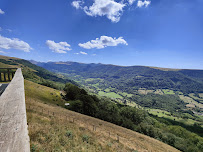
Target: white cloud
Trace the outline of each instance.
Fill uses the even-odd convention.
[[[54,51],[52,52],[59,53],[68,53],[65,51],[70,51],[71,50],[70,46],[71,47],[67,42],[61,42],[57,43],[51,40],[47,40],[46,43],[46,44],[49,48],[50,49]]]
[[[0,10],[0,14],[5,14],[5,13],[1,8]]]
[[[83,48],[88,49],[94,49],[92,48],[100,49],[104,48],[108,46],[118,46],[116,45],[121,44],[128,45],[128,43],[122,38],[124,37],[119,37],[118,39],[106,36],[101,36],[100,38],[96,38],[96,40],[92,40],[85,43],[79,43],[78,45]]]
[[[83,3],[83,1],[79,0],[78,1],[74,1],[72,2],[72,6],[76,8],[76,9],[83,8],[81,6]]]
[[[137,0],[128,0],[129,4],[131,5]]]
[[[151,1],[147,0],[141,1],[142,0],[138,0],[137,5],[137,7],[142,8],[140,7],[146,6],[144,7],[148,7],[149,4],[150,6]]]
[[[119,0],[93,0],[93,4],[92,4],[88,6],[83,4],[85,4],[84,0],[74,0],[71,5],[77,9],[81,9],[82,10],[89,16],[95,17],[100,16],[105,16],[111,21],[116,23],[120,21],[120,18],[123,12],[125,7],[128,7],[137,1],[135,0],[120,0],[120,2],[117,1]],[[150,6],[151,0],[147,0],[141,1],[143,0],[138,0],[137,5],[137,7],[141,8],[141,7],[145,6],[145,8],[148,7],[149,4]]]
[[[87,53],[82,51],[79,52],[81,53],[75,53],[73,54],[79,55],[80,54],[87,55]]]
[[[94,0],[94,3],[90,6],[86,6],[82,7],[82,6],[84,3],[84,1],[80,0],[76,0],[72,2],[72,6],[76,8],[76,9],[80,9],[84,10],[84,11],[87,15],[96,17],[97,16],[105,16],[113,22],[118,22],[120,19],[121,14],[122,16],[123,8],[127,5],[122,2],[117,2],[113,0]]]
[[[4,37],[0,35],[0,48],[3,49],[12,49],[21,50],[25,52],[30,52],[31,48],[32,49],[29,45],[29,44],[23,41],[16,38],[12,38],[12,39]]]
[[[80,54],[87,55],[87,53],[82,51],[80,51]]]
[[[6,54],[6,52],[0,50],[1,55],[2,54]]]
[[[85,13],[90,16],[105,16],[110,20],[113,22],[118,22],[120,19],[121,14],[122,16],[123,9],[125,6],[125,4],[116,2],[117,1],[111,0],[95,0],[92,6],[89,7],[85,6],[84,9]]]

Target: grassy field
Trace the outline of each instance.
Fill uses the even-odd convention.
[[[162,117],[177,121],[178,122],[180,122],[187,125],[193,125],[196,121],[197,123],[197,121],[190,119],[185,119],[176,117],[171,115],[171,113],[163,110],[157,109],[147,109],[147,111],[151,114],[155,115],[159,117]]]
[[[186,96],[182,95],[179,95],[180,99],[182,99],[185,103],[189,103],[185,106],[194,108],[195,106],[201,108],[203,108],[203,104],[199,103],[191,98],[191,97]]]
[[[129,94],[125,92],[120,92],[118,93],[125,97],[125,96],[129,97],[132,97],[133,95],[134,94]]]
[[[56,104],[57,106],[57,104],[61,106],[64,106],[65,102],[63,99],[61,99],[60,91],[44,86],[36,84],[36,83],[26,80],[25,81],[25,87],[26,93],[26,97],[28,97],[35,100],[44,101],[42,102],[46,104],[49,103]]]
[[[103,91],[107,92],[110,92],[110,88],[108,88]]]
[[[74,112],[67,110],[56,105],[56,104],[65,102],[58,96],[60,92],[56,90],[36,84],[32,82],[25,80],[26,103],[27,111],[27,115],[29,127],[29,132],[31,147],[31,151],[41,152],[44,151],[54,151],[87,152],[94,152],[98,151],[107,152],[115,151],[120,152],[137,152],[135,151],[142,152],[151,151],[155,152],[172,151],[176,152],[177,150],[170,146],[152,138],[121,127],[115,125],[104,121],[87,116]],[[93,131],[93,127],[97,129]]]
[[[162,90],[164,93],[165,94],[175,94],[173,90],[166,89],[162,89]]]
[[[161,89],[158,89],[153,93],[163,95],[163,93]]]
[[[113,92],[108,92],[108,93],[101,91],[100,90],[98,94],[101,96],[105,96],[111,98],[124,98],[118,94],[117,94]]]
[[[199,93],[199,95],[202,99],[203,97],[203,93]]]
[[[139,88],[138,93],[143,94],[153,93],[155,91],[153,90],[148,90],[144,89],[140,89]]]
[[[195,100],[198,100],[198,102],[202,103],[203,104],[203,98],[199,95],[199,97],[197,97],[194,95],[194,93],[191,93],[189,94],[190,97]],[[199,98],[200,97],[200,98]]]

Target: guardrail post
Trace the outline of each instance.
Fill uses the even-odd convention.
[[[11,70],[13,69],[18,69],[16,68],[0,68],[0,82],[7,82],[12,80],[15,74],[16,73]]]
[[[12,80],[14,76],[14,72],[12,72]]]
[[[2,82],[2,73],[0,71],[0,82]]]
[[[117,140],[119,143],[119,135],[117,133]]]
[[[4,80],[6,83],[6,72],[2,73],[4,74]]]
[[[7,69],[8,73],[8,81],[12,80],[10,78],[10,69]]]

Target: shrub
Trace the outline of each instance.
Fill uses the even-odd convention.
[[[66,133],[66,135],[67,137],[72,139],[73,138],[73,134],[72,131],[68,130]]]
[[[37,150],[37,145],[33,144],[31,146],[31,152],[36,152]]]
[[[111,144],[113,143],[109,142],[106,144],[110,147],[113,145]]]
[[[89,136],[87,135],[83,135],[82,138],[83,142],[87,142],[88,144],[89,140]]]

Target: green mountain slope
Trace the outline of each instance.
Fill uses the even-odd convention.
[[[102,96],[106,96],[115,99],[120,102],[134,106],[135,106],[135,103],[143,107],[166,110],[174,113],[178,110],[180,111],[186,109],[199,111],[203,111],[203,99],[199,93],[203,93],[203,70],[189,70],[167,69],[151,67],[139,66],[127,66],[129,67],[111,65],[97,64],[86,64],[74,62],[50,62],[46,63],[36,62],[34,63],[51,71],[59,73],[69,77],[84,86],[89,88],[89,90]],[[192,93],[194,93],[195,97],[186,97]]]
[[[139,89],[139,88],[143,88],[151,90],[160,89],[170,89],[180,91],[184,93],[197,93],[195,92],[203,93],[203,70],[172,70],[168,69],[168,71],[165,70],[142,66],[131,66],[125,67],[112,65],[96,64],[85,64],[73,62],[55,62],[41,63],[37,62],[36,64],[47,69],[51,71],[63,73],[68,74],[71,78],[75,78],[76,76],[87,79],[88,78],[98,78],[104,80],[99,86],[106,88],[112,87],[125,92],[131,93]]]
[[[25,79],[30,80],[37,83],[50,87],[57,89],[63,89],[65,85],[65,83],[70,82],[76,84],[76,83],[68,78],[61,75],[58,75],[43,68],[31,63],[29,61],[17,58],[2,56],[0,56],[0,67],[4,68],[9,67],[18,68],[22,68],[23,75]]]
[[[44,87],[33,82],[39,83],[44,85],[48,84],[42,82],[49,82],[53,88],[55,84],[59,85],[59,88],[64,86],[63,81],[68,82],[73,82],[61,74],[55,74],[37,66],[25,60],[1,56],[1,61],[0,63],[1,67],[20,67],[23,69],[24,77],[28,79],[25,81],[26,97],[26,103],[32,103],[28,105],[28,114],[29,122],[33,127],[30,128],[32,148],[35,149],[36,145],[39,145],[38,150],[58,148],[56,150],[63,150],[67,148],[67,145],[63,145],[69,140],[64,135],[68,124],[65,120],[62,125],[59,123],[62,115],[56,119],[48,116],[46,119],[46,115],[53,111],[53,107],[48,105],[55,105],[54,116],[64,111],[67,115],[73,112],[68,112],[64,109],[59,108],[59,106],[63,107],[66,102],[70,103],[69,109],[88,115],[102,119],[133,130],[157,139],[186,152],[193,151],[201,151],[202,139],[202,135],[201,118],[194,116],[191,111],[185,111],[185,118],[180,118],[185,121],[189,120],[188,116],[193,118],[196,120],[192,120],[197,124],[190,125],[174,120],[164,118],[160,118],[155,115],[148,114],[148,109],[140,109],[120,104],[115,101],[108,98],[99,98],[84,90],[70,83],[66,86],[64,90],[67,94],[65,96],[61,96],[61,91],[52,89],[49,87]],[[162,104],[163,106],[167,105],[167,102],[162,103],[163,100],[171,100],[168,105],[174,110],[176,105],[178,111],[182,109],[184,105],[180,99],[173,95],[169,98],[170,95],[162,96],[161,95],[155,96],[151,94],[149,95],[143,95],[143,100],[137,99],[140,103],[152,103],[157,106]],[[76,142],[80,142],[83,131],[76,133],[77,129],[73,131],[76,136]],[[50,134],[43,129],[43,126],[47,126],[52,133]],[[80,77],[84,81],[88,80],[88,82],[95,81],[95,78],[87,79]],[[132,95],[128,94],[124,94],[130,98],[139,97],[135,94]],[[96,142],[96,146],[91,146],[92,149],[101,145]],[[72,146],[73,149],[83,149],[83,147],[77,147]],[[169,111],[166,114],[163,110],[162,114],[170,115]],[[47,143],[48,139],[52,139],[49,145]],[[36,110],[31,109],[32,106],[36,106]],[[48,109],[39,109],[39,107],[45,107]],[[191,96],[197,97],[193,93]],[[86,121],[90,123],[90,118]],[[61,127],[62,132],[58,131]],[[100,128],[102,124],[98,124],[99,127]],[[138,141],[144,139],[138,138]],[[128,151],[130,151],[137,148],[136,147]],[[74,144],[74,142],[70,142],[70,144]],[[82,117],[81,114],[78,119]],[[27,80],[34,81],[32,82],[28,81]],[[45,104],[37,103],[41,102]],[[119,131],[118,134],[123,131]],[[100,134],[99,137],[103,137]],[[171,103],[175,101],[176,103]],[[53,126],[53,121],[55,122]]]

